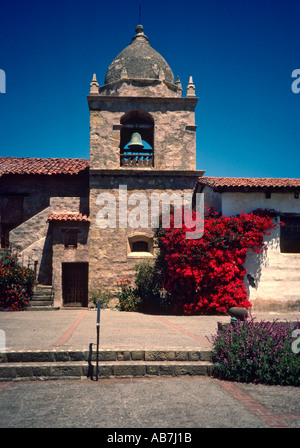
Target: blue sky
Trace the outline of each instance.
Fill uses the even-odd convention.
[[[300,68],[300,47],[299,28],[300,0],[192,0],[188,2],[163,0],[92,1],[76,0],[2,0],[0,19],[0,68],[6,72],[6,94],[0,94],[0,156],[89,158],[89,110],[86,98],[93,73],[96,73],[99,84],[103,84],[106,71],[111,62],[130,42],[138,22],[140,4],[142,9],[142,24],[152,46],[165,57],[173,71],[175,77],[180,76],[184,91],[191,74],[196,87],[196,95],[199,99],[196,111],[197,137],[197,169],[206,171],[205,176],[260,177],[299,177],[300,159],[300,95],[292,92],[292,71]]]

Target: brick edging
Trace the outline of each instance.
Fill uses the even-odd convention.
[[[226,381],[217,380],[218,384],[227,392],[241,403],[254,415],[260,418],[266,424],[270,427],[275,428],[290,428],[291,426],[287,424],[287,420],[295,419],[296,420],[300,420],[299,416],[280,414],[276,414],[268,409],[263,405],[254,399],[248,394],[241,389],[237,384]]]

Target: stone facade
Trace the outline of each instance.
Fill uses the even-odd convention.
[[[40,284],[51,285],[52,281],[53,254],[52,249],[52,230],[47,221],[51,213],[65,211],[76,213],[88,213],[88,177],[85,173],[76,176],[56,175],[52,176],[40,175],[17,175],[9,174],[0,179],[1,191],[0,201],[4,204],[1,215],[1,227],[7,225],[9,229],[13,227],[9,233],[9,242],[19,255],[20,262],[36,271],[37,280]],[[13,202],[16,197],[21,199],[19,206],[20,222],[15,223],[14,218],[7,207],[7,203]],[[2,241],[2,247],[6,246],[5,241]]]
[[[90,216],[91,222],[89,236],[90,290],[94,291],[101,286],[116,288],[116,282],[127,276],[132,277],[136,263],[155,257],[155,247],[153,247],[153,229],[151,225],[151,195],[154,191],[159,194],[167,193],[171,199],[173,193],[184,200],[184,193],[191,193],[197,179],[196,173],[188,175],[169,173],[163,176],[160,172],[133,172],[129,170],[118,175],[109,173],[98,175],[91,174],[90,193]],[[142,193],[143,198],[147,199],[148,209],[147,224],[136,229],[131,228],[128,218],[132,210],[136,208],[137,204],[126,206],[127,212],[127,224],[126,228],[120,228],[119,214],[120,210],[120,186],[126,186],[126,196],[129,203],[131,194]],[[97,203],[97,198],[102,193],[109,193],[115,198],[116,208],[116,228],[99,228],[97,221],[97,214],[101,208]],[[130,247],[130,239],[135,238],[140,241],[148,241],[150,245],[147,253],[131,252]],[[138,216],[137,221],[141,221]]]

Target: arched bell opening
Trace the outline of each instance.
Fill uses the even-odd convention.
[[[120,166],[145,167],[154,167],[154,121],[151,115],[143,111],[132,111],[122,116],[121,121],[120,152]]]

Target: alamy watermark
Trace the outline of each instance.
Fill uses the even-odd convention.
[[[161,224],[163,228],[170,228],[171,209],[174,208],[174,228],[182,228],[183,224],[189,229],[186,233],[186,239],[199,239],[203,236],[204,230],[204,193],[196,193],[195,200],[195,215],[193,219],[192,214],[192,201],[193,197],[192,193],[186,192],[182,194],[174,193],[169,194],[165,192],[164,193],[152,192],[150,196],[150,203],[146,194],[141,192],[135,192],[128,195],[127,185],[119,185],[118,196],[108,192],[99,193],[95,204],[101,207],[96,216],[96,222],[99,228],[103,229],[108,228],[127,228],[136,229],[140,228],[145,229],[149,227],[154,228],[159,228],[161,216]]]
[[[6,93],[6,75],[4,70],[0,69],[0,93]]]
[[[296,354],[300,353],[300,329],[295,329],[292,333],[292,338],[296,338],[292,343],[292,352]]]
[[[0,329],[0,353],[4,353],[6,350],[6,335],[4,330]]]
[[[297,78],[292,82],[291,86],[292,92],[296,94],[300,92],[300,69],[294,69],[292,73],[292,78]]]

